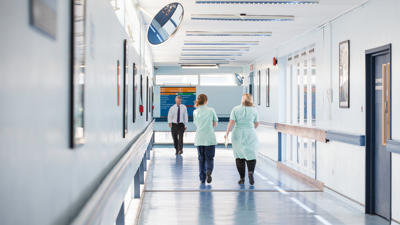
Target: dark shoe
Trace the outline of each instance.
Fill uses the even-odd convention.
[[[177,152],[179,153],[176,153],[182,155],[183,153],[183,151],[181,150]]]
[[[245,181],[244,177],[243,179],[242,177],[238,182],[239,185],[243,185]]]
[[[254,181],[253,172],[249,172],[248,177],[249,175],[249,181],[250,185],[254,185]]]
[[[207,183],[211,183],[212,181],[211,172],[209,171],[207,171],[206,176]]]

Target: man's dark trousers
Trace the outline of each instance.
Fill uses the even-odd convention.
[[[181,153],[183,153],[183,135],[185,130],[185,126],[184,123],[172,123],[171,131],[173,139],[175,149],[177,154],[180,152]]]

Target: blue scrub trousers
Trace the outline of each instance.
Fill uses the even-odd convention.
[[[206,178],[206,174],[209,170],[210,173],[212,173],[214,165],[215,147],[215,145],[211,145],[213,146],[197,146],[198,153],[199,167],[199,174],[200,180],[201,182],[205,182]]]

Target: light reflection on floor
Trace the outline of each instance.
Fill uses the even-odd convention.
[[[276,169],[269,169],[265,170],[257,169],[255,186],[251,188],[248,184],[240,186],[236,183],[238,177],[231,151],[224,149],[217,149],[215,161],[215,170],[213,174],[213,183],[209,185],[202,185],[198,182],[196,152],[195,148],[185,149],[183,157],[175,157],[173,149],[164,148],[154,150],[154,160],[149,171],[149,176],[138,224],[145,225],[171,224],[194,225],[228,225],[232,224],[237,225],[276,224],[288,225],[307,224],[342,225],[346,224],[359,225],[388,225],[388,222],[376,216],[365,215],[360,208],[349,202],[343,201],[341,197],[329,192],[322,192],[306,189],[308,184],[302,184],[299,180],[286,176]]]

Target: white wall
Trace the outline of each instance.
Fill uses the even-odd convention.
[[[254,71],[254,103],[259,113],[260,121],[269,122],[283,122],[283,118],[279,112],[282,111],[282,107],[285,107],[285,97],[284,93],[280,87],[285,81],[285,77],[280,68],[285,68],[285,62],[282,62],[282,65],[274,66],[267,61],[267,62],[255,64]],[[266,73],[268,67],[270,70],[270,103],[269,107],[266,107],[266,99],[267,95],[266,86]],[[258,71],[261,71],[261,88],[260,92],[258,91],[259,87],[258,82]],[[260,104],[258,106],[258,94],[261,93]],[[270,59],[272,63],[272,56]]]
[[[0,179],[1,192],[0,224],[37,224],[46,225],[55,224],[59,225],[68,224],[92,193],[104,176],[124,152],[127,145],[146,125],[145,117],[138,117],[137,123],[132,124],[132,89],[129,90],[129,133],[126,139],[122,139],[122,106],[117,107],[116,98],[116,62],[118,58],[122,64],[123,56],[123,39],[127,37],[124,28],[118,20],[108,1],[87,0],[87,69],[85,95],[85,110],[86,144],[82,147],[73,150],[69,149],[69,36],[69,1],[58,1],[57,41],[50,39],[29,25],[28,12],[28,1],[2,1],[0,8],[0,29],[4,31],[0,37],[1,78],[0,87]],[[131,46],[129,58],[130,63],[139,58],[139,51]]]
[[[229,117],[230,113],[234,106],[241,104],[241,99],[243,92],[243,88],[240,86],[198,86],[196,91],[197,95],[202,94],[206,94],[208,97],[208,105],[216,110],[218,117]]]
[[[270,63],[273,56],[280,57],[279,70],[282,77],[284,68],[281,63],[288,55],[311,45],[315,46],[317,59],[317,126],[326,129],[335,130],[352,133],[365,134],[365,50],[370,49],[392,43],[392,106],[392,136],[395,140],[400,138],[400,105],[396,104],[400,95],[400,78],[395,71],[400,71],[400,30],[396,28],[400,19],[400,2],[396,0],[371,0],[364,5],[315,30],[303,35],[283,44],[275,50],[269,50],[270,54],[261,57],[254,62],[256,68],[266,68]],[[361,203],[365,203],[365,148],[332,142],[327,144],[318,143],[317,151],[318,159],[318,179],[335,190]],[[338,105],[338,43],[345,40],[350,40],[351,63],[350,74],[350,86],[351,92],[349,109],[341,109]],[[397,153],[392,155],[392,217],[400,222],[400,157]],[[284,108],[272,103],[271,109],[264,109],[263,114],[267,117],[274,118],[279,121],[277,114],[284,114]],[[272,80],[271,95],[281,95],[285,94],[278,91],[273,92],[274,86]],[[329,100],[328,90],[333,90],[333,101]],[[271,79],[278,80],[271,73]],[[285,88],[278,83],[277,88]]]

